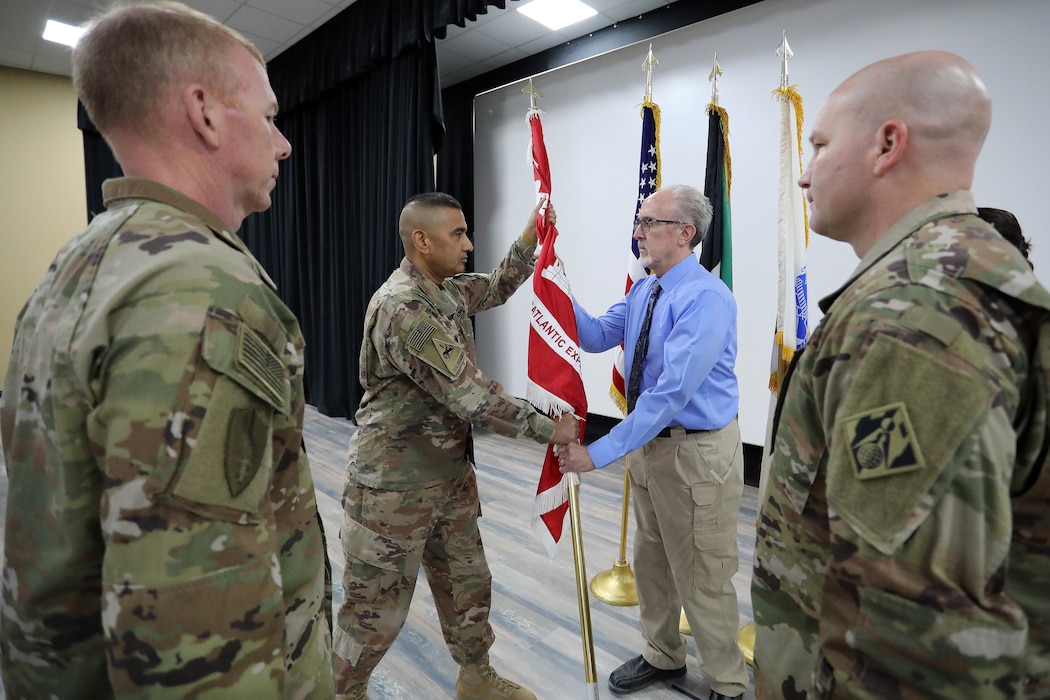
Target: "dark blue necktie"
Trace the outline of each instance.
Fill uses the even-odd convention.
[[[655,281],[649,298],[644,319],[635,348],[627,390],[627,403],[628,413],[633,411],[639,395],[645,357],[647,353],[649,344],[649,334],[652,322],[653,312],[657,299],[661,291],[660,281]]]

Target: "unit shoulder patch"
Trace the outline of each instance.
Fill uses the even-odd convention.
[[[424,318],[417,322],[409,332],[406,341],[406,346],[412,354],[430,365],[449,378],[454,379],[460,375],[466,364],[466,354],[463,347],[448,336],[448,334],[429,320]]]
[[[915,471],[923,468],[923,460],[905,404],[900,402],[870,409],[862,413],[847,418],[845,422],[846,434],[850,440],[849,453],[855,477],[861,480],[876,479]]]

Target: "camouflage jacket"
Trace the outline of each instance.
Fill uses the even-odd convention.
[[[1037,328],[1050,326],[1050,297],[1019,253],[977,216],[970,192],[956,192],[931,199],[908,213],[881,237],[843,288],[821,302],[824,318],[789,373],[776,416],[773,462],[759,520],[752,590],[756,626],[755,673],[759,698],[843,697],[862,698],[1019,698],[1047,681],[1049,564],[1046,540],[1025,552],[1025,528],[1013,522],[1012,505],[1032,497],[1025,489],[1037,460],[1030,439],[1045,445],[1046,415],[1033,398],[1045,383],[1031,363]]]
[[[330,636],[323,607],[325,585],[322,543],[310,470],[300,447],[303,417],[302,338],[297,321],[272,291],[272,283],[241,241],[214,214],[182,195],[153,182],[127,178],[104,183],[108,209],[61,250],[19,316],[0,415],[9,486],[6,515],[0,659],[8,697],[104,698],[221,697],[254,698],[332,698]]]
[[[360,381],[365,390],[356,418],[359,428],[351,439],[348,473],[351,480],[373,487],[396,490],[420,489],[455,477],[466,468],[469,431],[471,424],[510,437],[525,436],[546,444],[554,434],[554,422],[524,401],[505,394],[501,385],[484,375],[477,367],[471,315],[504,303],[533,271],[532,248],[518,240],[492,274],[459,274],[437,286],[406,258],[371,299],[366,314],[360,361]]]

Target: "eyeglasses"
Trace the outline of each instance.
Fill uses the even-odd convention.
[[[634,219],[634,229],[640,228],[644,233],[648,234],[653,227],[658,224],[675,224],[684,225],[686,222],[675,220],[671,220],[657,219],[649,217],[643,217]]]

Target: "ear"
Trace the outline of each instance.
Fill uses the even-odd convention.
[[[192,129],[204,143],[213,148],[219,147],[221,141],[219,130],[221,116],[217,109],[218,103],[214,95],[199,84],[194,83],[186,86],[182,92],[183,106]]]
[[[880,126],[876,134],[876,144],[877,152],[872,173],[879,177],[883,176],[902,159],[909,141],[909,132],[907,124],[898,119],[891,119]]]
[[[680,235],[680,240],[683,245],[688,246],[696,233],[696,227],[692,224],[687,224],[683,226],[682,232]]]
[[[425,254],[429,252],[429,243],[426,237],[426,233],[420,229],[413,229],[411,236],[411,240],[414,248],[421,253]]]

